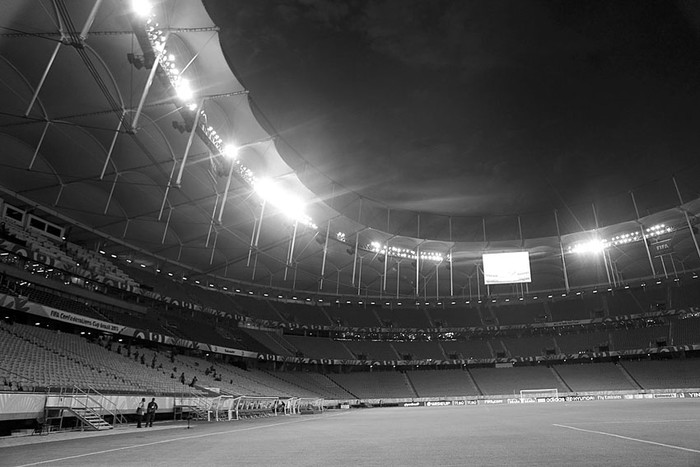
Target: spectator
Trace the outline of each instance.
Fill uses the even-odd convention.
[[[146,416],[145,427],[152,427],[156,412],[158,408],[158,404],[156,403],[155,398],[152,398],[152,401],[148,403],[146,410]]]
[[[142,399],[138,406],[136,410],[137,420],[137,428],[142,428],[143,415],[144,415],[146,400],[147,399],[143,398]]]

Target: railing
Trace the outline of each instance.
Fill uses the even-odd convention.
[[[88,385],[88,391],[85,391],[77,386],[74,386],[74,392],[77,392],[80,396],[85,398],[86,402],[89,400],[96,403],[100,409],[112,417],[112,425],[115,426],[126,425],[127,421],[126,417],[121,412],[115,403],[103,394],[93,387]]]

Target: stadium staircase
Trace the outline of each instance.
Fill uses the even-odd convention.
[[[644,389],[642,386],[632,375],[619,361],[614,364],[618,367],[625,377],[632,385],[635,389]]]
[[[488,340],[487,339],[486,344],[492,357],[495,357],[496,354],[495,353],[492,345],[490,340]]]
[[[57,420],[59,429],[63,427],[63,419],[74,415],[80,422],[80,426],[83,430],[94,431],[112,430],[115,426],[126,425],[127,420],[112,402],[93,388],[83,389],[75,386],[70,393],[62,391],[59,395],[47,397],[44,410],[44,421],[51,424],[52,420]],[[111,419],[111,423],[106,420]]]
[[[469,370],[470,369],[466,368],[464,370],[468,376],[471,381],[473,385],[477,390],[479,395],[484,395],[484,393]]]
[[[96,412],[89,408],[73,408],[69,410],[78,418],[91,430],[101,431],[102,430],[108,430],[114,427],[110,424]]]
[[[412,397],[419,397],[418,391],[416,389],[413,383],[408,376],[406,372],[402,372],[403,377],[405,382],[407,386],[410,390],[412,394]]]
[[[208,397],[204,397],[192,395],[175,399],[174,411],[175,419],[182,418],[184,413],[187,413],[187,418],[194,420],[207,420],[209,419],[212,403]]]
[[[570,392],[574,392],[572,389],[566,382],[554,366],[550,366],[550,370],[551,370],[555,378],[560,385],[564,387]]]

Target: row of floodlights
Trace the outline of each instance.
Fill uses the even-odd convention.
[[[240,148],[238,144],[225,142],[213,126],[207,123],[207,117],[204,109],[199,109],[199,127],[202,132],[216,149],[219,154],[230,161],[239,176],[255,189],[259,196],[276,207],[291,219],[312,228],[318,229],[309,216],[305,214],[305,203],[296,196],[287,193],[280,187],[270,180],[256,177],[254,173],[238,159]],[[166,49],[167,35],[155,20],[152,4],[146,0],[132,0],[132,6],[134,13],[146,19],[146,32],[150,43],[157,54],[157,58],[161,68],[167,76],[178,97],[186,108],[194,112],[198,107],[195,101],[195,94],[189,82],[182,76],[182,72],[176,64],[176,56]]]
[[[592,253],[601,253],[612,246],[622,245],[640,241],[646,238],[652,238],[674,232],[673,228],[662,223],[644,229],[644,234],[640,231],[636,231],[617,235],[609,239],[594,239],[584,242],[579,242],[568,247],[568,252],[581,254]]]
[[[416,253],[416,250],[394,246],[382,245],[380,242],[374,241],[368,244],[365,248],[370,251],[380,254],[393,257],[415,260],[418,256],[422,260],[440,262],[450,259],[449,255],[446,256],[441,253],[432,251],[419,251],[419,254]]]
[[[315,301],[321,303],[325,302],[344,303],[349,304],[356,303],[361,305],[368,304],[375,305],[379,302],[373,301],[369,302],[362,300],[357,301],[336,299],[334,300],[314,299],[310,297],[305,297],[303,301],[310,302]],[[560,294],[548,294],[542,296],[552,300],[556,297],[566,297],[571,295],[580,296],[586,293],[585,291],[577,291],[575,292],[563,292]],[[465,304],[496,303],[500,301],[494,297],[474,300],[470,299],[463,302]],[[212,283],[208,283],[207,286],[214,289],[220,289],[226,291],[230,291],[228,287],[224,286],[219,287]],[[303,300],[296,296],[286,297],[279,293],[276,298],[280,299]],[[415,301],[415,306],[426,305],[431,305],[430,301]],[[239,294],[244,293],[240,288],[236,288],[231,291]],[[540,295],[534,295],[528,298],[534,300],[540,300]],[[455,305],[462,303],[462,301],[452,300],[448,303]],[[507,297],[499,300],[506,303],[510,302],[511,298]],[[524,301],[525,297],[521,296],[511,301]],[[590,290],[590,293],[595,294],[602,292],[597,289]],[[246,292],[249,295],[258,295],[258,293],[250,290]],[[601,291],[613,292],[614,288],[609,287]],[[625,285],[616,289],[630,289],[630,285]],[[660,285],[664,282],[659,279],[655,281],[655,285]],[[643,288],[647,286],[647,282],[643,282],[638,285]],[[438,301],[434,303],[438,306],[443,306],[443,301]],[[693,272],[692,279],[698,279],[698,274]],[[143,263],[138,266],[145,269],[149,266]],[[268,298],[270,294],[263,291],[262,296]],[[403,301],[398,301],[394,303],[399,306],[403,305]],[[170,277],[175,277],[173,272],[165,273]],[[680,278],[676,277],[672,281],[680,283]],[[201,281],[194,280],[194,284],[201,285]],[[119,258],[114,254],[108,255],[114,259]],[[161,268],[156,268],[156,273],[162,273]],[[188,281],[189,279],[183,275],[181,280]],[[107,255],[104,250],[99,250],[100,254]],[[131,264],[134,260],[126,259],[127,263]],[[391,305],[391,302],[386,301],[384,305]]]
[[[644,235],[638,231],[617,235],[609,239],[595,239],[583,242],[576,243],[568,247],[568,252],[577,254],[592,253],[600,253],[612,246],[621,245],[636,242],[645,238],[652,238],[673,232],[673,228],[664,224],[658,224],[645,229]],[[395,246],[389,246],[373,240],[364,247],[368,251],[387,256],[415,260],[418,256],[422,260],[438,262],[447,261],[451,261],[450,255],[445,255],[439,252],[431,251],[421,251],[417,254],[415,249],[404,248]],[[345,241],[346,235],[339,231],[335,236],[341,241]]]

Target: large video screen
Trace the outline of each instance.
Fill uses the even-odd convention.
[[[531,275],[529,257],[529,252],[509,252],[506,253],[483,254],[483,267],[485,284],[490,285],[520,283],[527,283],[531,282]]]

